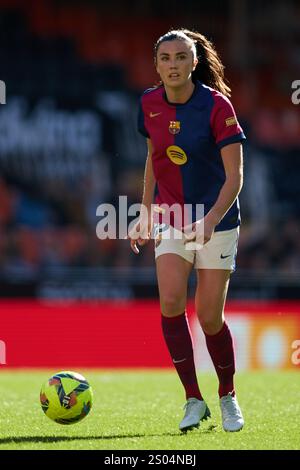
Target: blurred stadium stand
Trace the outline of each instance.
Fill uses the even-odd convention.
[[[170,28],[183,26],[198,29],[214,41],[226,67],[226,73],[232,89],[232,99],[248,138],[245,150],[245,183],[241,198],[243,222],[239,248],[237,274],[232,277],[231,298],[299,299],[300,275],[300,107],[291,103],[291,83],[300,77],[300,5],[298,1],[236,0],[202,2],[174,1],[170,12],[170,3],[153,0],[123,2],[28,0],[0,0],[0,79],[6,81],[6,104],[0,107],[0,297],[19,297],[96,299],[150,297],[157,295],[152,243],[143,249],[142,256],[134,256],[125,240],[99,240],[96,236],[96,207],[103,202],[116,204],[118,195],[127,195],[129,204],[140,201],[145,157],[145,144],[136,131],[136,114],[139,94],[158,80],[151,60],[154,41]]]

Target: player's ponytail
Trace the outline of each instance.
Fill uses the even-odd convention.
[[[230,97],[231,91],[230,87],[225,83],[224,72],[224,67],[212,42],[211,42],[202,34],[185,29],[180,30],[195,43],[197,52],[198,62],[195,70],[192,74],[193,78],[198,80],[210,87],[220,92],[226,96]]]

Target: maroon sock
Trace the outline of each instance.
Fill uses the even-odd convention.
[[[187,319],[185,311],[183,314],[175,317],[166,317],[162,315],[162,329],[165,341],[178,374],[186,392],[186,399],[193,397],[197,398],[201,400],[203,399],[198,386],[196,373],[193,354],[193,346]]]
[[[219,398],[233,392],[233,396],[235,394],[234,387],[233,378],[235,371],[235,363],[233,343],[232,337],[228,326],[225,321],[220,331],[214,335],[209,335],[204,332],[206,340],[207,347],[215,368],[219,381]]]

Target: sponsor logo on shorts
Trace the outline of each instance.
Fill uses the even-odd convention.
[[[154,237],[155,238],[160,234],[161,234],[169,229],[169,225],[164,223],[160,224],[155,224],[154,227],[153,231]]]

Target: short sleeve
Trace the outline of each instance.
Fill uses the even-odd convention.
[[[150,137],[148,132],[145,126],[145,118],[142,103],[142,99],[140,99],[138,113],[138,130],[144,137],[148,138]]]
[[[217,145],[219,149],[229,144],[242,141],[246,139],[243,130],[240,125],[237,119],[235,111],[229,99],[223,95],[215,91],[213,95],[214,100],[214,104],[212,109],[210,123],[215,140]]]

